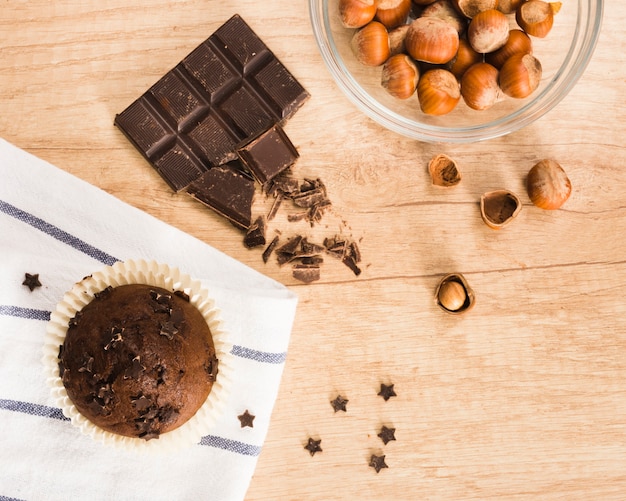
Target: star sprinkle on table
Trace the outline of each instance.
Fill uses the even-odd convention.
[[[238,416],[238,420],[239,419],[241,424],[241,428],[248,427],[254,428],[253,427],[253,422],[255,418],[255,416],[249,413],[250,412],[246,409],[244,413]]]
[[[322,452],[322,449],[320,445],[321,443],[321,439],[317,440],[312,439],[314,438],[309,438],[307,444],[303,447],[307,450],[308,450],[311,456],[314,456],[316,452]]]
[[[25,273],[25,278],[21,285],[23,285],[27,286],[31,292],[32,292],[35,288],[43,286],[39,280],[39,274],[33,274]]]
[[[334,410],[334,412],[342,411],[347,412],[346,404],[350,401],[340,395],[338,395],[335,399],[331,401],[331,404]]]
[[[373,454],[372,453],[370,461],[369,466],[375,469],[377,474],[378,473],[379,473],[381,469],[386,468],[388,468],[388,466],[385,462],[385,455],[378,456]]]
[[[394,384],[389,385],[381,384],[381,388],[379,393],[378,394],[378,395],[383,397],[385,401],[387,401],[392,397],[398,396],[397,395],[394,390]]]
[[[395,428],[389,428],[383,425],[379,434],[378,435],[386,446],[389,441],[394,441],[396,440],[395,435]]]

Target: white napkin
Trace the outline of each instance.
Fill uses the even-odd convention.
[[[280,284],[247,267],[215,249],[0,139],[0,500],[196,500],[243,500],[265,439],[284,364],[297,302],[296,296]],[[43,374],[41,359],[46,320],[64,293],[83,277],[113,262],[133,258],[151,259],[177,267],[197,279],[214,295],[234,347],[234,383],[227,407],[211,435],[204,437],[199,444],[178,452],[153,457],[107,447],[82,434],[55,408]],[[26,273],[37,274],[42,285],[31,292],[23,283]],[[255,416],[252,427],[242,427],[238,417],[246,411]]]

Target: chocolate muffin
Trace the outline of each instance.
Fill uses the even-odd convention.
[[[206,320],[183,292],[172,292],[150,285],[132,284],[106,288],[100,292],[70,320],[66,336],[59,353],[59,374],[69,397],[80,413],[101,429],[120,435],[148,440],[179,427],[190,419],[207,399],[217,375],[218,362],[211,332]]]

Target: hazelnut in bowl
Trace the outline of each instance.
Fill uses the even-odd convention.
[[[362,112],[386,128],[414,139],[429,142],[467,143],[503,136],[527,126],[555,107],[569,92],[583,73],[595,49],[602,22],[603,0],[354,0],[308,0],[314,35],[325,64],[339,87]]]

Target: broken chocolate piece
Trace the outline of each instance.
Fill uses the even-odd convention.
[[[395,435],[395,428],[388,428],[387,426],[383,425],[380,432],[379,432],[377,436],[381,438],[381,439],[386,446],[389,441],[394,441],[396,440]]]
[[[189,195],[228,219],[237,226],[247,230],[251,223],[251,211],[255,190],[254,180],[244,173],[242,164],[238,160],[221,166],[212,168],[190,184],[186,190]]]
[[[375,469],[377,474],[378,473],[379,473],[381,469],[385,468],[389,468],[385,461],[385,455],[380,456],[372,454],[370,459],[369,466]]]
[[[241,426],[241,428],[248,427],[253,427],[253,422],[255,418],[255,416],[249,413],[250,412],[246,409],[244,413],[238,416]]]
[[[42,286],[41,282],[39,280],[39,274],[33,274],[25,273],[25,278],[21,285],[23,285],[27,286],[31,292],[35,290],[34,289]]]
[[[320,271],[320,266],[315,264],[297,264],[293,266],[292,275],[296,279],[307,284],[320,280],[321,276]]]
[[[345,398],[340,395],[338,395],[335,399],[331,401],[331,404],[333,408],[335,413],[339,411],[347,412],[347,408],[346,406],[349,401],[349,400]]]
[[[306,445],[305,444],[304,449],[308,450],[311,456],[314,456],[316,452],[322,452],[322,449],[320,445],[321,443],[321,439],[315,440],[313,438],[309,438]]]
[[[385,401],[387,401],[392,397],[398,396],[397,395],[394,390],[394,384],[388,385],[382,384],[381,382],[380,390],[377,395],[382,396]]]
[[[296,258],[303,238],[302,236],[298,235],[290,239],[284,244],[276,249],[277,259],[279,265],[282,265]]]
[[[280,126],[276,125],[260,135],[238,150],[237,152],[243,163],[247,166],[259,183],[263,184],[287,169],[295,163],[299,156],[296,149]]]
[[[115,124],[169,185],[175,191],[182,190],[212,167],[223,164],[236,158],[236,149],[272,127],[289,119],[310,97],[300,84],[244,21],[240,16],[236,15],[231,18],[126,109],[115,117]]]
[[[249,227],[244,238],[244,245],[249,248],[253,248],[258,246],[262,246],[266,244],[265,231],[265,220],[263,216],[259,216]]]

